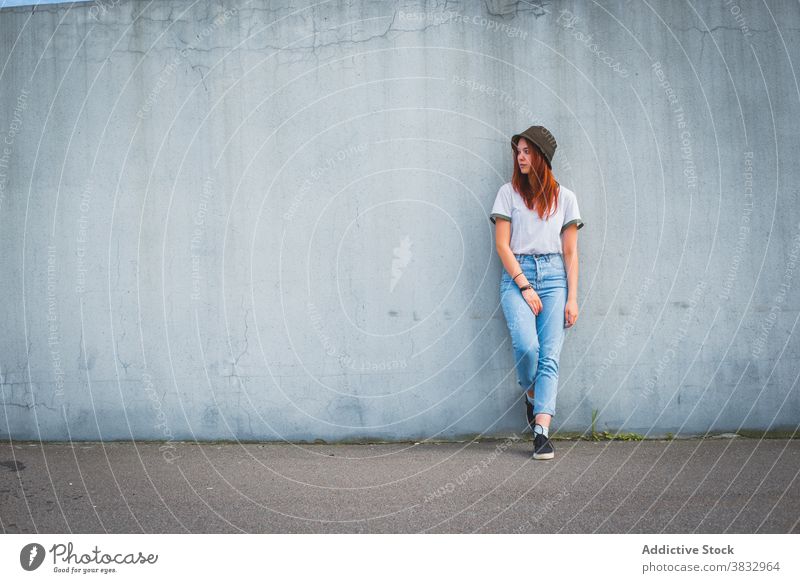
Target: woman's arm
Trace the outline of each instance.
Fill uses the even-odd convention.
[[[499,257],[504,267],[511,277],[513,277],[522,271],[521,267],[510,247],[511,233],[511,223],[498,217],[496,221],[496,249]],[[528,283],[527,279],[524,274],[513,280],[518,287],[522,287]]]
[[[579,267],[577,243],[577,233],[578,229],[576,225],[572,224],[565,229],[562,234],[562,247],[567,277],[568,295],[565,310],[565,323],[566,327],[571,327],[577,319],[578,315],[577,295]]]
[[[512,278],[516,275],[523,271],[519,263],[510,248],[511,230],[511,222],[497,218],[496,226],[496,250],[506,270]],[[539,314],[542,308],[541,300],[537,293],[531,287],[522,292],[522,296],[535,315]],[[513,282],[519,287],[524,287],[529,283],[523,272]]]

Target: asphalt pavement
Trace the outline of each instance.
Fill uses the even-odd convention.
[[[800,533],[800,440],[735,438],[658,441],[555,441],[556,455],[552,461],[532,460],[529,439],[486,440],[461,443],[406,443],[361,445],[113,442],[99,443],[5,443],[0,446],[0,531],[7,533],[445,533]]]

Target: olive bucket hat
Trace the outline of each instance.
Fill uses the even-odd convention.
[[[552,159],[556,149],[557,143],[551,132],[542,126],[532,126],[523,132],[512,136],[511,141],[516,152],[516,149],[519,138],[523,137],[528,141],[536,146],[543,155],[549,167],[552,169]]]

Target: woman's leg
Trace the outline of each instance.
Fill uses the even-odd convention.
[[[517,286],[512,284],[501,290],[501,304],[506,320],[510,334],[514,353],[515,363],[519,384],[528,396],[532,396],[539,359],[540,349],[535,315],[523,297]],[[533,402],[533,398],[529,398],[529,402]]]
[[[551,419],[555,412],[558,385],[559,359],[565,336],[565,317],[564,313],[567,293],[566,287],[549,287],[537,292],[542,302],[542,309],[536,319],[536,325],[539,344],[539,350],[535,383],[535,400],[534,405],[535,423],[549,428]]]

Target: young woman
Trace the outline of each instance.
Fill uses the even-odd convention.
[[[500,187],[489,218],[496,226],[496,249],[504,268],[500,284],[500,299],[511,337],[519,384],[525,392],[527,416],[534,435],[533,458],[538,459],[553,459],[554,448],[549,438],[549,427],[555,408],[558,380],[558,363],[566,328],[573,326],[578,318],[577,290],[578,284],[578,264],[577,231],[583,226],[575,193],[561,185],[553,177],[551,164],[557,141],[543,126],[533,126],[524,132],[513,136],[514,167],[512,181]]]

